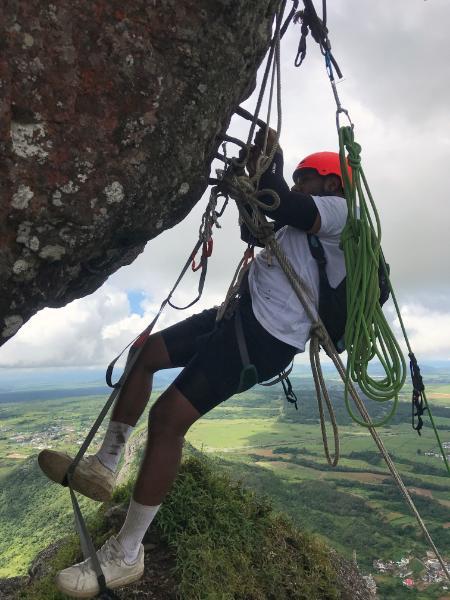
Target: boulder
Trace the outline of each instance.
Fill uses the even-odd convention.
[[[3,30],[0,40],[0,179],[2,188],[0,206],[0,345],[14,335],[31,316],[44,307],[58,307],[93,292],[118,268],[133,261],[152,238],[181,221],[205,192],[211,162],[220,142],[218,135],[226,130],[236,106],[251,93],[257,69],[268,47],[273,17],[280,0],[178,0],[121,2],[117,0],[56,0],[51,4],[34,0],[19,0],[2,4],[0,15]]]

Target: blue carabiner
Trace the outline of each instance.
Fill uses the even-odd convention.
[[[330,52],[331,51],[327,50],[324,55],[325,59],[326,70],[328,75],[331,82],[334,82],[334,76]]]

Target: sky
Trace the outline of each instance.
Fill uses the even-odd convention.
[[[381,218],[383,251],[391,267],[392,280],[413,349],[419,360],[450,360],[450,168],[450,63],[448,53],[449,0],[333,0],[328,3],[328,24],[333,52],[344,75],[337,87],[343,106],[348,109],[355,127],[355,137],[362,146],[363,166]],[[97,367],[104,366],[150,322],[178,275],[197,239],[199,224],[209,196],[208,191],[184,221],[148,243],[144,252],[130,265],[113,274],[99,290],[60,309],[43,309],[0,349],[0,368]],[[283,121],[280,139],[285,158],[285,177],[288,182],[297,163],[310,152],[338,149],[334,101],[320,50],[309,35],[306,59],[300,69],[293,66],[301,27],[292,25],[282,42],[282,101]],[[199,310],[221,303],[244,247],[239,238],[236,208],[230,204],[214,234],[214,252],[210,262],[203,299],[184,314],[167,307],[155,329],[161,329]],[[198,275],[188,273],[174,297],[182,305],[195,298]],[[249,123],[233,116],[229,133],[245,140]],[[395,332],[400,333],[391,305],[387,305],[385,312]],[[255,101],[253,96],[242,105],[252,111]]]

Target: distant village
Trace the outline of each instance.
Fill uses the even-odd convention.
[[[4,440],[17,446],[29,447],[37,450],[41,450],[45,448],[52,448],[55,443],[76,444],[80,445],[84,440],[89,428],[85,427],[77,429],[73,426],[59,425],[46,425],[44,430],[37,432],[16,432],[12,426],[0,427],[0,440]],[[15,433],[12,435],[9,434],[10,431]]]
[[[442,455],[439,449],[434,450],[433,448],[433,450],[424,452],[424,455],[436,458],[439,458],[440,460],[444,460]],[[444,450],[450,450],[450,442],[444,442],[443,441],[442,446]],[[448,454],[446,459],[450,459],[450,454]]]
[[[427,551],[426,556],[422,559],[411,556],[402,558],[398,561],[383,561],[378,559],[373,561],[373,566],[379,573],[401,578],[405,587],[423,589],[428,585],[446,582],[447,584],[443,586],[443,591],[448,589],[448,579],[443,568],[433,552]],[[424,569],[420,575],[414,575],[411,566],[412,560],[416,560],[423,564]],[[450,571],[450,562],[446,562],[445,565],[448,571]]]

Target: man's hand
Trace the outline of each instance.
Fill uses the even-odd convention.
[[[273,129],[269,127],[267,134],[267,144],[265,154],[269,156],[276,142],[277,136],[277,132]],[[261,153],[264,148],[264,141],[266,132],[266,128],[260,128],[255,135],[254,144],[256,147],[260,148]]]
[[[249,158],[247,164],[247,169],[251,177],[256,173],[258,159],[263,156],[265,133],[266,135],[266,128],[260,128],[255,135],[254,144],[250,149]],[[269,127],[267,135],[267,143],[264,156],[270,155],[276,142],[277,135],[276,131]],[[282,153],[282,149],[279,145],[277,151]]]

